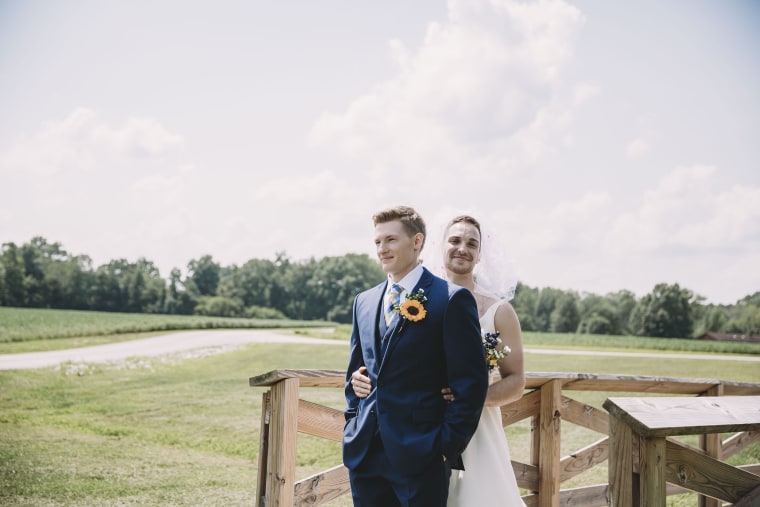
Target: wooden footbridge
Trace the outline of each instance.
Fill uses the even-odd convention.
[[[530,419],[530,462],[512,461],[518,484],[525,492],[523,498],[528,507],[666,506],[666,496],[691,491],[697,492],[700,507],[718,507],[726,503],[739,507],[760,507],[760,463],[734,467],[724,462],[760,438],[760,384],[713,380],[561,373],[527,373],[526,390],[522,398],[501,408],[504,427]],[[318,506],[349,493],[348,471],[340,464],[307,478],[296,480],[297,436],[299,432],[336,441],[341,441],[344,419],[342,411],[301,399],[301,390],[315,387],[343,389],[346,372],[335,370],[276,370],[250,378],[250,386],[267,388],[263,391],[256,497],[258,506]],[[585,447],[561,457],[560,446],[562,425],[575,424],[599,434],[601,438]],[[594,467],[607,465],[609,482],[563,490],[563,483]],[[591,391],[622,395],[606,398],[602,410],[571,398],[572,392]],[[688,445],[674,438],[681,435],[699,435],[699,447]]]

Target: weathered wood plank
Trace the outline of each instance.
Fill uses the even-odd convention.
[[[565,390],[596,391],[619,392],[630,392],[660,394],[673,394],[696,395],[700,394],[714,386],[717,381],[691,382],[674,382],[675,379],[659,378],[632,377],[626,378],[609,379],[605,378],[599,379],[584,379],[566,384]]]
[[[345,370],[308,370],[278,369],[249,378],[249,385],[252,387],[264,387],[271,386],[282,380],[294,378],[300,379],[300,386],[305,387],[343,387],[345,383],[346,374]]]
[[[536,416],[539,414],[540,406],[540,399],[541,395],[540,391],[535,391],[526,394],[516,401],[500,407],[503,426],[507,426],[518,422],[529,417]]]
[[[720,433],[711,433],[709,434],[703,434],[699,435],[699,446],[706,454],[718,460],[723,461],[722,437]],[[721,507],[721,502],[717,499],[711,498],[704,495],[699,495],[698,500],[698,507]],[[707,396],[722,396],[724,393],[723,385],[718,385],[704,393]]]
[[[531,466],[534,466],[538,471],[540,460],[541,437],[540,424],[540,415],[531,417],[530,424],[530,455],[529,457]],[[538,491],[538,481],[536,481],[536,487],[529,490],[537,495]]]
[[[299,506],[318,505],[336,498],[350,492],[350,484],[348,474],[348,469],[340,465],[327,470],[304,479],[296,483],[294,491],[294,501],[293,505]]]
[[[304,433],[335,441],[341,441],[345,419],[342,411],[300,399],[298,402],[298,431]]]
[[[724,460],[722,449],[722,438],[720,433],[714,433],[710,434],[704,434],[699,436],[700,448],[704,451],[706,455],[710,456],[720,461]],[[721,507],[722,503],[718,499],[712,498],[702,495],[700,495],[698,499],[698,507]]]
[[[674,445],[676,445],[684,448],[685,449],[698,453],[702,454],[706,453],[701,448],[693,446],[687,443],[677,440],[670,438],[669,441]]]
[[[741,383],[739,382],[722,381],[723,388],[723,396],[736,395],[760,395],[760,384]]]
[[[271,393],[267,391],[262,394],[261,414],[259,442],[257,481],[255,497],[256,501],[256,505],[263,505],[266,494],[266,485],[268,454],[269,432],[269,427],[271,407]]]
[[[665,474],[667,481],[697,492],[732,503],[736,502],[760,485],[760,477],[679,445],[674,445],[671,441],[667,441],[666,446]]]
[[[609,439],[606,437],[593,443],[578,451],[565,457],[560,460],[560,482],[566,481],[602,463],[608,459],[609,445]]]
[[[629,426],[617,417],[610,417],[610,442],[608,470],[608,479],[610,487],[609,494],[610,505],[617,507],[633,507],[633,463],[631,458],[632,454],[633,434]]]
[[[754,463],[756,464],[741,465],[736,468],[746,471],[755,475],[760,476],[760,463]]]
[[[559,507],[560,495],[560,457],[561,413],[561,397],[562,383],[558,381],[553,381],[541,387],[540,420],[540,435],[539,468],[542,472],[539,477],[538,492],[541,499],[541,505],[545,507]]]
[[[599,485],[595,485],[564,490],[560,493],[560,500],[559,507],[575,507],[579,506],[588,507],[602,507],[608,505],[607,495],[608,493],[608,487],[605,483]],[[539,497],[535,494],[530,494],[522,497],[527,507],[539,507]],[[496,501],[493,506],[500,505]]]
[[[642,392],[684,394],[701,394],[722,381],[712,379],[681,379],[675,378],[583,373],[554,373],[530,372],[526,375],[526,388],[537,388],[551,380],[557,380],[561,382],[564,390]]]
[[[566,390],[642,392],[680,394],[702,394],[717,385],[723,386],[725,395],[760,395],[760,385],[758,384],[709,379],[696,379],[581,373],[561,373],[527,372],[526,377],[526,389],[532,390],[539,388],[547,382],[555,380],[560,381]],[[248,378],[251,387],[265,387],[287,378],[302,378],[301,387],[343,387],[347,373],[343,370],[278,369]]]
[[[561,373],[527,372],[526,377],[526,389],[536,389],[553,379],[561,381],[565,390],[599,391],[645,393],[672,394],[702,394],[717,385],[723,386],[725,395],[760,395],[760,384],[728,381],[712,379],[692,379],[661,377],[637,376],[586,373]]]
[[[530,493],[532,494],[525,495],[522,497],[523,501],[526,505],[526,507],[539,507],[538,499],[538,495],[535,493]]]
[[[539,474],[537,466],[527,464],[513,460],[511,462],[514,471],[518,486],[521,488],[533,491],[538,491],[538,486]]]
[[[299,386],[298,379],[287,379],[274,385],[271,390],[271,414],[269,426],[268,460],[267,469],[265,506],[286,505],[292,505],[295,480],[295,468],[297,425],[297,413]]]
[[[650,437],[731,432],[752,429],[760,429],[760,396],[726,396],[722,397],[690,397],[608,398],[603,404],[610,414],[620,418],[630,425],[634,432],[646,437]]]
[[[666,460],[666,441],[665,437],[654,437],[646,439],[640,438],[640,462],[639,466],[640,470],[640,497],[643,504],[649,507],[665,507],[666,503],[666,488],[665,473],[661,464]]]
[[[760,430],[749,431],[738,433],[730,437],[723,442],[723,452],[724,460],[736,454],[744,449],[752,443],[760,438]]]
[[[607,413],[594,407],[584,404],[572,399],[563,396],[562,399],[563,410],[562,411],[563,419],[578,425],[605,435],[609,435],[609,425]]]
[[[600,507],[608,505],[608,485],[604,484],[595,485],[562,490],[560,497],[560,507],[574,507],[578,506],[591,507]]]

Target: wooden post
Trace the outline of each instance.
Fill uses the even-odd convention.
[[[632,452],[633,434],[630,427],[611,414],[609,418],[610,438],[609,456],[608,460],[609,502],[610,507],[633,507],[633,467]]]
[[[760,478],[753,474],[731,466],[666,438],[670,436],[741,431],[752,431],[760,427],[760,396],[687,397],[608,398],[603,405],[610,413],[612,448],[610,452],[610,486],[613,490],[612,506],[620,507],[629,503],[616,503],[616,499],[626,502],[625,491],[620,492],[612,471],[621,469],[623,465],[616,462],[627,457],[619,449],[619,428],[624,425],[638,436],[640,484],[640,502],[635,499],[630,504],[648,507],[664,507],[666,503],[666,481],[683,486],[698,493],[733,503],[738,503],[753,494],[754,488],[760,487]]]
[[[717,433],[711,434],[703,434],[699,436],[700,448],[704,450],[706,454],[720,461],[723,460],[722,434]],[[704,495],[698,495],[698,507],[721,507],[722,503],[719,499],[712,498]],[[704,392],[706,396],[723,396],[724,392],[723,384],[720,384]]]
[[[642,504],[647,507],[666,507],[666,485],[664,469],[666,446],[666,437],[653,437],[651,438],[639,438],[640,455],[639,462],[640,493],[639,497]]]
[[[260,432],[259,441],[258,470],[255,503],[256,506],[263,507],[265,502],[268,458],[269,431],[269,427],[271,411],[271,399],[270,392],[266,391],[262,395]]]
[[[294,502],[296,447],[298,418],[299,378],[281,380],[271,387],[271,414],[269,426],[269,437],[267,466],[265,507],[286,506],[292,506]]]
[[[530,418],[530,433],[531,437],[530,442],[530,464],[536,467],[536,469],[540,471],[539,465],[541,441],[540,434],[540,417],[537,415]],[[538,495],[538,489],[531,490],[531,494]]]
[[[562,383],[556,379],[547,383],[541,387],[540,420],[539,485],[539,507],[560,507],[560,450],[561,418],[561,401]]]

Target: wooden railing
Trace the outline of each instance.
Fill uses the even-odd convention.
[[[669,439],[677,435],[709,435],[733,432],[760,431],[760,396],[700,397],[641,397],[608,398],[603,405],[610,415],[610,444],[609,465],[610,503],[616,507],[666,507],[667,483],[680,485],[703,494],[706,503],[719,507],[724,500],[736,506],[760,506],[760,476],[722,462],[719,458]]]
[[[523,498],[528,507],[599,507],[609,505],[609,487],[606,483],[561,490],[562,483],[607,461],[609,450],[609,420],[607,412],[564,395],[571,391],[584,391],[707,396],[742,395],[760,395],[760,384],[732,382],[707,379],[686,379],[606,375],[533,372],[526,374],[526,392],[522,398],[501,408],[503,425],[507,426],[531,418],[531,441],[529,463],[512,460],[518,485],[528,492]],[[299,481],[295,479],[296,437],[299,432],[337,441],[341,440],[344,421],[343,411],[300,399],[300,388],[319,387],[344,388],[345,372],[337,370],[274,370],[248,379],[252,387],[269,387],[263,392],[256,497],[260,506],[289,505],[321,505],[350,491],[347,470],[341,464]],[[719,440],[721,436],[700,439],[700,445],[704,453],[717,459],[727,459],[760,438],[760,431],[749,431],[737,434],[725,441]],[[601,434],[602,438],[580,450],[561,456],[560,447],[561,426],[563,422],[577,425]],[[739,467],[760,476],[760,463]],[[684,488],[668,485],[667,494],[683,493]],[[700,505],[711,505],[711,499],[700,498]]]

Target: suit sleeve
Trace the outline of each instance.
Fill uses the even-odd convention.
[[[356,416],[359,399],[354,392],[351,383],[351,377],[352,373],[362,366],[364,366],[364,362],[357,322],[357,317],[358,295],[354,301],[353,308],[352,331],[350,339],[350,352],[346,375],[346,380],[344,388],[347,405],[344,415],[346,420]]]
[[[441,436],[442,453],[449,459],[457,461],[476,430],[486,397],[488,386],[488,376],[475,300],[468,289],[459,289],[451,298],[445,315],[443,327],[443,343],[446,360],[449,385],[455,394],[455,400],[447,405]]]

